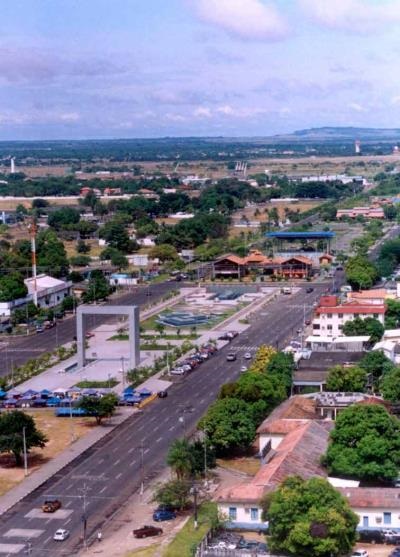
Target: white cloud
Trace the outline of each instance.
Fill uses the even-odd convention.
[[[263,40],[270,41],[284,39],[289,33],[289,28],[286,21],[276,8],[270,1],[258,0],[192,0],[196,13],[202,20],[226,31],[232,35],[245,40]]]
[[[335,2],[320,0],[299,0],[300,5],[306,14],[319,24],[327,28],[341,30],[349,32],[365,34],[378,31],[383,26],[400,24],[400,0],[335,0]]]
[[[79,120],[80,119],[80,115],[76,112],[71,112],[67,113],[64,113],[60,115],[60,120],[66,122],[75,122]]]
[[[210,118],[212,114],[211,113],[211,109],[207,107],[198,107],[194,110],[193,114],[194,116],[202,118]]]
[[[367,108],[366,108],[360,104],[355,102],[353,102],[348,104],[348,107],[356,112],[366,112],[368,111]]]

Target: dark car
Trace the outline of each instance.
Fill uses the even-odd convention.
[[[134,537],[139,538],[144,538],[148,537],[161,535],[163,532],[163,530],[154,526],[149,525],[145,525],[139,529],[133,530],[133,533]]]
[[[158,392],[158,397],[161,398],[166,398],[168,396],[168,392],[166,390],[162,390]]]
[[[218,340],[228,340],[228,341],[232,340],[233,337],[229,335],[227,334],[229,333],[225,333],[221,335],[218,338]]]
[[[314,289],[312,287],[308,287],[306,290],[306,293],[312,293]]]
[[[384,533],[380,530],[359,530],[358,533],[360,542],[369,543],[383,543],[385,542],[385,538]]]
[[[176,518],[176,514],[174,511],[168,510],[167,509],[163,510],[159,509],[160,510],[156,510],[153,514],[153,520],[157,522],[161,521],[172,520]]]
[[[55,499],[53,500],[46,500],[42,506],[42,511],[46,513],[52,513],[56,511],[61,508],[62,505],[60,500]]]

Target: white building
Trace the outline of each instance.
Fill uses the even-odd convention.
[[[35,289],[37,293],[38,307],[41,308],[50,308],[59,305],[65,297],[71,295],[72,281],[65,281],[43,274],[39,274],[36,278],[36,287],[34,278],[25,279],[24,282],[28,290],[28,294],[33,297]]]
[[[316,309],[312,324],[313,328],[313,336],[330,336],[337,337],[341,336],[343,327],[346,322],[353,320],[357,317],[364,319],[370,317],[376,319],[383,324],[386,307],[384,304],[372,303],[369,304],[357,302],[353,302],[342,304],[338,303],[337,296],[322,296],[319,305]]]
[[[358,515],[359,519],[358,529],[380,529],[384,528],[395,529],[400,529],[400,489],[390,488],[344,487],[346,488],[338,488],[342,495],[346,497],[353,511]]]

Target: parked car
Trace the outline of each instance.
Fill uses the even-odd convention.
[[[166,398],[168,396],[168,392],[166,390],[163,390],[159,391],[157,396],[160,398]]]
[[[227,333],[224,333],[218,337],[218,340],[228,340],[228,341],[232,340],[233,337]]]
[[[367,550],[363,549],[356,549],[358,550],[354,550],[351,557],[369,557]]]
[[[382,530],[359,530],[358,532],[359,536],[359,540],[362,542],[371,543],[383,543],[385,542],[385,538],[384,534]]]
[[[153,520],[157,522],[162,521],[172,520],[176,518],[176,513],[173,511],[165,509],[164,510],[158,509],[153,514]]]
[[[42,511],[46,513],[52,513],[58,510],[62,506],[61,501],[57,500],[58,499],[54,499],[52,500],[46,500],[42,506]]]
[[[240,369],[241,372],[245,372],[247,371],[247,367],[244,365],[242,365]]]
[[[228,353],[226,357],[226,360],[229,361],[235,361],[237,358],[236,353]]]
[[[177,368],[175,368],[171,370],[170,369],[170,374],[173,375],[184,375],[186,373],[184,369],[181,367]]]
[[[308,287],[306,290],[306,293],[311,293],[315,290],[311,287]]]
[[[40,326],[37,326],[36,329],[36,334],[39,334],[44,332],[44,328]]]
[[[65,541],[69,536],[69,531],[64,529],[58,529],[55,533],[53,537],[53,540],[58,541]]]
[[[251,359],[252,357],[252,356],[250,352],[246,352],[244,355],[244,358],[247,359]]]
[[[238,331],[234,330],[230,331],[228,331],[228,335],[232,336],[232,338],[236,338],[238,335],[239,334]]]
[[[163,529],[150,525],[145,525],[140,528],[132,531],[135,538],[144,538],[152,536],[157,536],[162,534],[163,533]]]

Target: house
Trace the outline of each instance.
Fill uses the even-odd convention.
[[[370,336],[341,336],[337,337],[329,336],[318,336],[311,335],[305,339],[306,348],[312,351],[319,352],[361,352],[367,349],[370,341]]]
[[[358,317],[364,319],[368,317],[374,318],[383,324],[386,307],[384,303],[373,303],[347,302],[340,305],[337,296],[321,296],[319,304],[315,311],[315,315],[312,323],[314,336],[341,336],[343,327],[345,323]]]
[[[297,475],[305,479],[309,479],[316,476],[326,477],[327,473],[320,463],[321,454],[327,450],[329,435],[329,422],[319,422],[311,420],[305,423],[299,422],[296,427],[287,433],[282,440],[271,453],[270,460],[260,468],[259,472],[249,481],[218,490],[215,497],[219,511],[222,515],[227,517],[229,527],[260,530],[267,529],[267,523],[262,520],[261,500],[267,494],[272,491],[289,476]]]
[[[318,257],[320,266],[329,265],[331,265],[333,261],[333,256],[327,253],[320,255],[319,258]]]
[[[111,274],[108,280],[109,280],[110,285],[121,286],[130,286],[137,285],[138,281],[137,277],[132,277],[132,275],[127,273],[114,273],[112,274]]]
[[[380,487],[381,488],[359,487],[347,487],[338,489],[347,500],[353,511],[358,515],[359,519],[358,529],[378,529],[387,528],[396,530],[400,530],[400,489]]]
[[[390,297],[385,287],[380,289],[364,290],[357,292],[347,292],[347,301],[361,304],[374,305],[383,305],[386,299]]]
[[[384,219],[385,217],[383,208],[378,207],[355,207],[352,209],[339,209],[336,214],[336,218],[339,219],[345,217],[351,218],[355,218],[361,216],[367,219],[371,218],[380,219]]]
[[[400,342],[398,339],[394,340],[387,339],[383,339],[376,343],[372,349],[374,351],[380,351],[391,361],[398,366],[400,363]]]
[[[338,414],[344,409],[354,404],[380,404],[385,405],[385,404],[382,398],[362,393],[349,393],[327,392],[322,392],[315,394],[315,407],[319,418],[322,419],[336,420]]]

